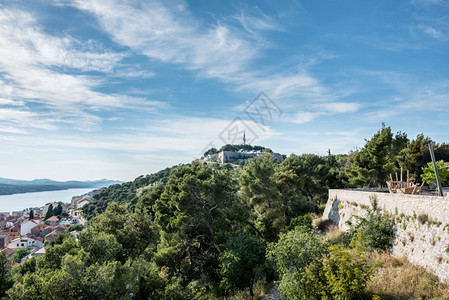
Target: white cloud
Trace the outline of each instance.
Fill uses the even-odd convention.
[[[62,136],[57,134],[51,135],[43,135],[38,138],[33,136],[21,137],[16,140],[12,138],[9,140],[30,145],[55,147],[62,148],[67,147],[81,149],[91,149],[115,151],[119,151],[123,153],[142,154],[153,153],[159,151],[176,151],[192,157],[200,153],[211,141],[218,147],[224,144],[219,137],[220,133],[230,124],[232,120],[209,118],[194,118],[178,116],[170,116],[165,119],[150,122],[148,126],[139,128],[128,128],[122,133],[117,133],[113,135],[98,135],[94,133],[88,135],[84,134],[81,139],[77,133],[69,133]],[[261,126],[251,121],[244,121],[247,126],[257,135],[256,143],[266,140],[277,135],[277,132],[268,126]],[[2,117],[2,113],[0,109],[0,117]]]
[[[352,102],[353,103],[343,102],[331,102],[324,104],[320,105],[320,107],[331,113],[350,113],[355,112],[360,109],[360,105],[361,104]]]
[[[111,37],[114,41],[150,58],[164,62],[182,65],[185,69],[197,71],[200,76],[218,79],[223,82],[230,84],[235,91],[255,94],[264,91],[270,96],[279,100],[293,97],[300,101],[320,101],[335,97],[304,69],[300,69],[288,72],[275,70],[268,70],[261,67],[254,68],[254,64],[258,58],[262,57],[262,52],[266,45],[260,45],[260,37],[254,37],[254,31],[283,30],[274,20],[261,12],[250,15],[242,12],[236,17],[246,30],[239,29],[234,26],[227,25],[225,21],[219,21],[208,27],[193,18],[184,2],[178,5],[174,5],[170,2],[154,1],[108,1],[94,0],[78,1],[74,0],[68,2],[79,9],[90,13],[98,19],[101,26]]]
[[[248,62],[258,55],[257,50],[244,38],[230,28],[218,23],[214,26],[205,30],[191,17],[184,4],[173,6],[156,2],[134,1],[127,2],[91,0],[92,1],[72,1],[71,4],[82,10],[87,11],[95,15],[106,32],[118,43],[126,46],[147,56],[164,62],[184,64],[187,69],[198,70],[203,75],[209,77],[222,77],[242,70]]]
[[[316,112],[300,112],[295,115],[295,117],[290,121],[293,123],[299,124],[303,124],[308,123],[314,120],[314,119],[323,114]]]
[[[0,108],[0,119],[3,124],[9,124],[11,123],[17,126],[21,126],[29,128],[48,129],[55,129],[51,121],[41,119],[37,119],[37,114],[33,112],[8,108]],[[14,130],[20,130],[19,128]],[[9,126],[6,128],[10,128]]]
[[[23,106],[24,104],[24,102],[19,100],[15,100],[6,98],[0,98],[0,105],[4,105],[17,106]],[[1,85],[1,80],[0,83]]]
[[[438,39],[444,39],[444,34],[440,31],[436,29],[431,26],[423,24],[419,24],[418,27],[421,30],[425,33],[433,38]]]
[[[103,120],[95,113],[100,110],[108,110],[116,108],[153,108],[158,107],[159,103],[155,101],[145,101],[145,99],[116,94],[105,94],[94,90],[105,82],[97,77],[77,74],[89,71],[112,72],[125,54],[106,51],[100,46],[92,42],[78,41],[68,36],[58,37],[52,36],[43,32],[32,15],[23,11],[1,7],[0,12],[0,68],[2,72],[0,76],[0,105],[28,106],[33,104],[33,114],[28,114],[28,119],[15,119],[16,122],[25,121],[17,126],[30,127],[37,127],[45,129],[55,128],[56,123],[67,123],[82,129],[97,129]],[[74,70],[78,72],[68,72]]]
[[[28,133],[25,131],[14,127],[8,126],[10,127],[0,127],[0,132],[8,133],[19,134],[23,134]]]
[[[108,52],[91,45],[80,42],[68,36],[62,37],[56,37],[45,34],[41,32],[37,23],[33,16],[26,12],[18,10],[1,9],[0,12],[0,29],[2,33],[0,36],[0,54],[2,58],[2,62],[18,66],[41,64],[47,66],[52,66],[72,68],[84,71],[111,71],[114,65],[122,59],[123,54]]]
[[[305,124],[313,121],[317,118],[322,116],[326,116],[335,114],[346,113],[350,113],[358,111],[361,105],[357,103],[339,102],[324,102],[326,103],[314,104],[310,105],[304,108],[307,110],[303,111],[297,112],[294,116],[287,119],[288,122],[298,124]]]

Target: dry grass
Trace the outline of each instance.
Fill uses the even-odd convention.
[[[396,299],[400,300],[411,299],[449,299],[449,285],[440,282],[437,276],[430,273],[423,268],[409,262],[406,257],[397,258],[385,253],[370,252],[368,255],[378,262],[379,266],[372,278],[369,282],[366,289],[366,295],[377,295],[382,299]],[[338,230],[338,226],[332,225],[326,227],[325,235],[329,240],[337,242],[342,232]],[[365,298],[371,298],[371,296]]]
[[[329,240],[334,241],[338,241],[340,236],[342,233],[338,228],[338,226],[333,224],[327,228],[326,236]]]
[[[367,289],[368,293],[377,295],[384,299],[449,299],[449,285],[441,283],[436,276],[428,272],[421,267],[412,264],[405,258],[396,258],[384,253],[373,253],[372,255],[381,265],[376,272],[368,284]]]

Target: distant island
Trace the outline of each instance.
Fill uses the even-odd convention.
[[[52,191],[72,189],[79,188],[91,188],[106,187],[110,185],[115,184],[121,183],[120,181],[104,179],[92,181],[56,181],[48,179],[22,180],[11,179],[5,178],[0,178],[0,195],[9,195],[21,193]]]

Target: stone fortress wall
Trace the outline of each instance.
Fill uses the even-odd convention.
[[[379,208],[390,213],[395,217],[396,227],[396,234],[391,254],[395,256],[406,256],[412,263],[422,266],[435,274],[443,281],[449,281],[449,196],[442,197],[422,195],[409,195],[362,191],[330,189],[329,198],[323,214],[323,220],[328,219],[337,224],[340,230],[345,231],[349,229],[347,221],[356,222],[355,216],[365,216],[367,207],[371,207],[371,198],[375,196]]]

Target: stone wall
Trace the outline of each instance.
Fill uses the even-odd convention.
[[[443,281],[449,281],[449,254],[446,250],[449,246],[449,196],[442,197],[418,195],[407,195],[347,190],[329,190],[329,198],[322,219],[329,219],[336,223],[341,230],[345,231],[349,229],[347,222],[356,222],[355,216],[362,216],[366,214],[366,208],[371,207],[371,199],[375,196],[379,208],[390,213],[395,217],[396,225],[396,233],[391,255],[397,256],[406,256],[411,262],[422,266],[435,274]]]

